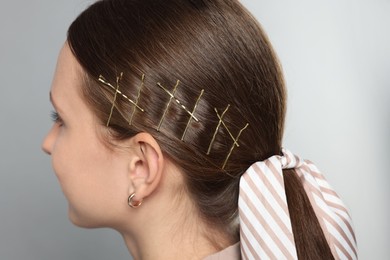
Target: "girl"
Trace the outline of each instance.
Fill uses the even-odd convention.
[[[268,39],[252,16],[236,0],[103,0],[93,4],[78,17],[69,28],[67,41],[61,51],[50,95],[55,111],[53,115],[55,123],[43,144],[43,149],[51,155],[54,169],[69,203],[69,218],[75,224],[82,227],[110,227],[121,233],[132,256],[138,259],[356,259],[355,240],[348,213],[341,201],[312,163],[301,159],[282,147],[282,139],[286,106],[286,93],[280,67]]]

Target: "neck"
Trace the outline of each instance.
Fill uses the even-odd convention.
[[[164,211],[163,206],[154,210],[159,214],[153,214],[153,217],[145,217],[132,219],[133,225],[137,222],[137,227],[130,230],[122,230],[121,233],[130,252],[135,260],[163,259],[201,259],[222,249],[234,243],[228,239],[226,235],[219,233],[201,222],[194,209],[184,209],[184,207]],[[147,213],[151,211],[145,207],[138,213],[142,214]],[[216,236],[220,245],[216,246],[211,239]],[[190,201],[183,203],[183,199],[180,205],[189,205]],[[154,207],[157,205],[150,205]]]
[[[204,239],[200,238],[196,239],[182,234],[158,234],[154,230],[154,235],[135,238],[126,234],[123,234],[125,242],[131,254],[135,260],[163,259],[201,259],[217,251]]]

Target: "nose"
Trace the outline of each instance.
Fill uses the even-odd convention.
[[[51,153],[54,141],[54,125],[51,130],[49,132],[44,139],[42,143],[42,149],[46,154],[51,155]]]

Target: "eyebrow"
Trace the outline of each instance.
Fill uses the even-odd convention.
[[[54,107],[56,107],[55,102],[53,100],[52,96],[52,92],[50,91],[49,93],[49,97],[50,101]]]
[[[53,98],[52,92],[50,90],[49,95],[49,97],[50,101],[57,112],[58,112],[58,107],[56,103]]]

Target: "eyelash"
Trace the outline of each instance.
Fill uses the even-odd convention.
[[[55,123],[57,123],[61,125],[63,124],[63,121],[57,112],[53,111],[52,110],[51,115],[52,121]]]

